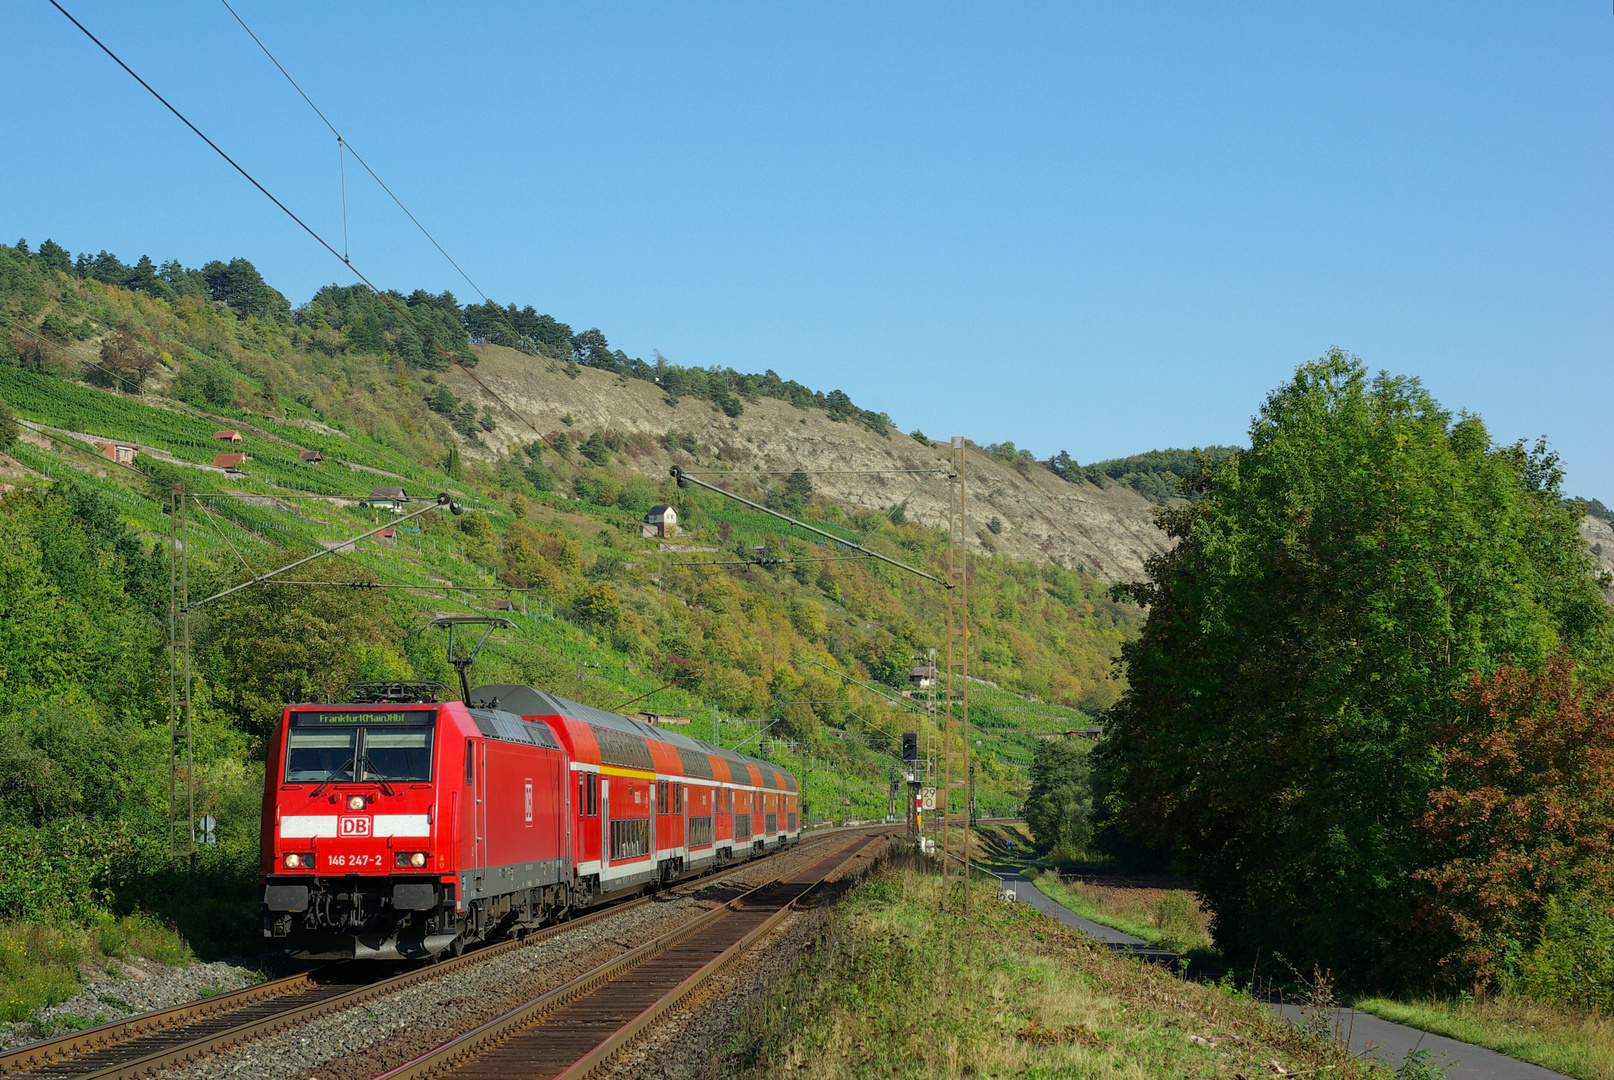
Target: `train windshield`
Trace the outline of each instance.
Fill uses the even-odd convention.
[[[430,728],[407,731],[382,731],[366,729],[363,733],[360,776],[362,780],[383,781],[426,781],[430,779],[430,768],[432,733]]]
[[[313,731],[293,729],[288,733],[285,782],[348,782],[352,780],[358,729]]]
[[[436,710],[417,709],[394,712],[293,712],[287,740],[285,783],[424,782],[431,779],[431,752]]]

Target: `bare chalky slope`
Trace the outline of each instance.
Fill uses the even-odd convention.
[[[896,430],[882,436],[853,420],[833,422],[823,410],[801,410],[774,398],[745,403],[743,415],[731,419],[703,400],[684,398],[670,406],[656,385],[585,367],[571,367],[497,346],[476,346],[481,358],[475,374],[533,426],[503,415],[497,430],[484,439],[492,450],[507,451],[541,433],[568,432],[578,440],[599,429],[659,440],[669,431],[693,435],[700,448],[698,464],[682,453],[656,449],[628,462],[632,468],[661,480],[675,461],[691,468],[733,469],[741,472],[809,470],[815,489],[852,507],[887,508],[905,500],[908,520],[939,525],[946,521],[946,477],[924,478],[897,470],[945,469],[949,459],[945,442],[926,445]],[[1010,556],[1085,568],[1105,581],[1140,577],[1146,556],[1165,548],[1168,539],[1153,523],[1151,504],[1129,489],[1068,483],[1041,467],[1031,466],[1023,474],[974,449],[968,455],[967,533],[973,545],[989,545]],[[443,375],[457,395],[500,408],[461,371]],[[822,470],[893,470],[885,475],[836,475]],[[1002,529],[994,535],[986,526],[996,516]]]

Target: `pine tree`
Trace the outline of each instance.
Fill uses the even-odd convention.
[[[596,466],[604,466],[609,460],[609,451],[599,430],[595,430],[579,447],[579,452]]]

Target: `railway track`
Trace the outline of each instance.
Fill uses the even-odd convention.
[[[623,901],[512,940],[490,945],[429,966],[411,967],[376,980],[375,965],[348,963],[287,977],[0,1052],[0,1078],[20,1080],[135,1080],[393,993],[649,904],[656,898],[649,895]],[[712,885],[714,880],[756,864],[748,860],[682,883],[673,892]],[[832,841],[832,837],[812,838],[790,851]]]
[[[375,1080],[421,1080],[444,1075],[459,1080],[580,1080],[608,1063],[675,1006],[785,918],[795,905],[830,874],[867,857],[884,836],[854,838],[805,868],[758,887],[382,1075]]]

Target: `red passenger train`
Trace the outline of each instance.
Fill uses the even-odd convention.
[[[263,935],[289,954],[305,958],[426,958],[561,919],[599,899],[665,884],[692,872],[794,843],[800,838],[799,794],[795,777],[773,765],[622,716],[523,686],[491,685],[471,691],[466,702],[437,703],[431,695],[391,691],[353,704],[290,705],[268,751],[261,856]]]

